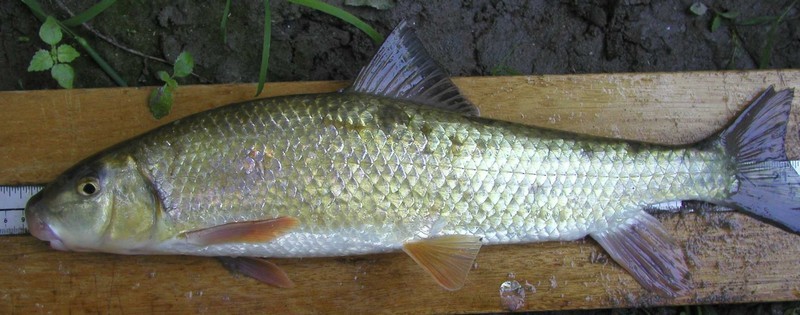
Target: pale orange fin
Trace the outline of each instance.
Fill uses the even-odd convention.
[[[273,219],[254,221],[235,222],[193,231],[185,232],[184,235],[189,243],[204,246],[228,243],[261,243],[269,241],[287,232],[293,228],[298,224],[298,219],[291,217],[281,217]]]
[[[403,245],[403,249],[409,256],[429,273],[433,276],[437,283],[447,290],[454,291],[463,287],[468,273],[472,266],[481,246],[481,237],[461,235],[449,235],[430,238],[416,241],[408,242]]]
[[[291,288],[295,286],[293,282],[283,270],[273,263],[261,258],[241,257],[218,257],[225,267],[234,272],[240,273],[264,283],[281,288]]]

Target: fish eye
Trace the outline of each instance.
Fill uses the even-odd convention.
[[[78,182],[77,189],[78,193],[84,196],[91,196],[96,194],[99,192],[100,188],[98,180],[94,178],[85,178]]]

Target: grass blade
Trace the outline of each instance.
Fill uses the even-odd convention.
[[[739,16],[739,12],[737,11],[729,11],[727,12],[723,12],[717,13],[721,16],[727,19],[734,19]]]
[[[75,40],[100,67],[117,85],[123,87],[128,87],[127,83],[94,49],[90,46],[86,40],[79,36],[75,36]]]
[[[70,18],[62,22],[64,25],[72,27],[80,25],[90,20],[101,13],[116,2],[116,0],[102,0],[85,11]]]
[[[761,55],[759,61],[759,68],[764,69],[768,67],[770,62],[772,53],[776,38],[776,34],[779,26],[790,10],[795,4],[798,1],[796,0],[791,3],[777,19],[772,23],[768,32],[767,38],[765,44],[762,49]]]
[[[308,7],[328,14],[336,17],[358,28],[370,37],[375,43],[379,44],[384,41],[384,37],[373,28],[355,16],[339,8],[317,0],[288,0],[289,2]]]
[[[269,0],[263,0],[264,6],[264,30],[263,37],[262,52],[261,65],[259,73],[259,80],[257,88],[256,96],[260,95],[263,90],[266,80],[268,65],[270,47],[271,35],[271,11],[270,7]]]
[[[220,29],[222,34],[223,39],[223,43],[227,43],[227,24],[228,16],[230,12],[231,3],[232,1],[231,0],[227,0],[223,12],[223,14],[220,25]]]
[[[773,22],[773,21],[778,18],[774,16],[760,16],[748,19],[747,19],[737,22],[737,24],[745,26],[749,26],[765,24]]]
[[[27,6],[40,21],[44,21],[45,20],[47,15],[43,10],[37,0],[22,0],[21,2]]]

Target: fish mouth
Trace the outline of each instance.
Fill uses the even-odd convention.
[[[25,214],[28,224],[28,229],[33,236],[43,241],[48,241],[53,249],[65,251],[68,250],[65,245],[55,232],[36,214],[35,205],[41,198],[41,194],[35,194],[29,201],[25,210]]]
[[[48,241],[51,247],[52,248],[57,250],[66,251],[68,250],[64,243],[61,240],[50,228],[50,227],[40,222],[29,226],[30,231],[32,235],[39,239],[43,241]]]

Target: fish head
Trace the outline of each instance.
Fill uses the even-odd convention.
[[[85,251],[95,251],[130,254],[147,247],[157,234],[161,209],[159,200],[150,181],[139,168],[135,160],[130,155],[112,154],[98,157],[79,164],[60,176],[28,201],[25,212],[31,234],[39,239],[50,242],[52,248],[60,250]]]

